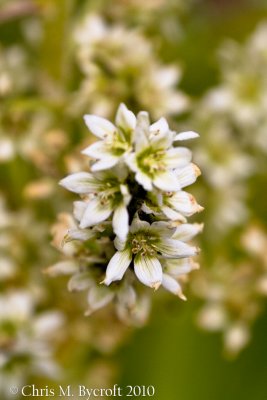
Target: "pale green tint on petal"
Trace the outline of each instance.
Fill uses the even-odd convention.
[[[90,131],[96,136],[102,139],[104,139],[113,135],[113,134],[116,130],[116,128],[111,122],[104,118],[93,115],[85,115],[84,118],[86,124]]]
[[[89,290],[88,296],[88,300],[89,308],[86,313],[86,315],[90,315],[92,312],[104,307],[112,301],[114,297],[114,293],[110,291],[107,287],[98,285],[94,287]]]
[[[108,203],[105,205],[101,204],[100,200],[97,198],[93,198],[88,204],[85,210],[80,223],[80,227],[81,229],[89,227],[97,224],[106,220],[111,214],[113,210],[111,205],[112,204]]]
[[[181,241],[172,239],[162,238],[161,239],[156,245],[157,249],[161,253],[163,257],[170,258],[177,258],[188,257],[193,256],[197,254],[197,250],[195,247],[187,245]]]
[[[112,224],[113,226],[114,232],[117,236],[123,240],[126,239],[128,233],[129,227],[129,217],[127,209],[124,204],[120,204],[115,210],[113,216]]]
[[[104,282],[106,285],[110,285],[113,281],[121,280],[130,264],[132,259],[132,255],[130,250],[128,249],[123,250],[125,251],[117,251],[113,256],[109,262],[108,267],[107,265],[106,276]]]
[[[131,233],[135,233],[139,231],[148,230],[150,229],[151,225],[146,221],[144,221],[140,220],[138,216],[136,215],[134,218],[130,227],[130,231]]]
[[[203,230],[203,224],[193,223],[195,224],[182,224],[176,228],[176,230],[172,237],[173,239],[177,239],[183,241],[187,241],[191,239]]]
[[[193,131],[187,131],[183,132],[176,134],[175,138],[174,136],[174,141],[180,141],[192,139],[200,137],[199,136],[199,134]]]
[[[85,194],[97,191],[100,185],[98,181],[94,178],[92,174],[85,172],[79,172],[68,176],[60,181],[59,184],[68,190],[79,194]]]
[[[180,186],[179,181],[178,181],[174,172],[170,171],[166,171],[166,172],[157,173],[157,174],[153,181],[154,185],[159,189],[163,190],[164,191],[173,191],[180,190]]]
[[[158,259],[154,257],[149,257],[145,255],[144,256],[140,255],[137,255],[134,260],[134,267],[135,273],[137,277],[144,285],[157,289],[160,285],[162,281],[162,268],[160,263]]]
[[[136,126],[136,118],[133,112],[128,109],[125,105],[126,104],[121,103],[119,107],[117,112],[115,121],[117,126],[121,128],[125,131],[132,130],[134,130]]]
[[[176,147],[178,148],[173,148],[168,150],[165,155],[164,160],[165,166],[166,164],[168,168],[182,168],[186,166],[190,163],[192,156],[192,154],[190,150],[184,147]]]

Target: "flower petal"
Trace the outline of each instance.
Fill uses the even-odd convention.
[[[127,236],[129,229],[129,217],[127,209],[124,204],[120,204],[114,211],[112,223],[114,232],[121,240],[125,240]]]
[[[111,168],[116,165],[119,161],[120,157],[108,156],[93,164],[91,168],[92,172],[97,171],[108,169]]]
[[[85,123],[91,132],[96,136],[102,139],[112,135],[116,130],[116,128],[111,122],[104,118],[89,114],[84,116]]]
[[[184,216],[176,211],[175,211],[171,208],[167,206],[162,206],[161,209],[164,214],[170,219],[173,221],[177,221],[186,222],[186,220]]]
[[[137,255],[134,260],[134,267],[135,273],[138,278],[141,282],[147,286],[157,289],[161,285],[162,279],[162,268],[160,263],[158,259],[154,257],[149,257],[145,255],[144,256],[140,255]]]
[[[113,256],[109,262],[106,272],[106,276],[103,282],[107,285],[109,285],[114,281],[121,280],[130,264],[132,259],[132,255],[130,250],[128,248],[123,251],[117,251]]]
[[[140,171],[138,172],[137,172],[135,176],[136,180],[145,190],[150,191],[153,189],[152,183],[150,178],[145,174]]]
[[[172,277],[166,274],[163,274],[162,285],[167,290],[181,298],[182,300],[186,300],[186,297],[183,295],[181,287],[179,283]]]
[[[138,153],[147,147],[149,144],[148,136],[149,132],[149,117],[147,112],[142,111],[138,113],[137,118],[137,122],[135,132],[135,139],[134,137],[135,143],[135,148],[137,153]]]
[[[195,270],[199,268],[198,264],[194,262],[191,258],[183,258],[179,259],[171,259],[165,260],[164,265],[164,270],[170,275],[174,277],[178,277],[182,275],[187,274],[193,270]]]
[[[181,213],[186,216],[189,216],[197,212],[203,211],[203,207],[202,207],[196,202],[195,198],[191,194],[181,190],[172,195],[172,196],[168,198],[168,201],[169,205],[177,211]]]
[[[89,290],[88,296],[88,300],[89,308],[86,312],[87,316],[92,314],[92,312],[104,307],[112,301],[114,297],[114,292],[110,291],[107,287],[99,286],[95,286]]]
[[[183,132],[176,134],[175,138],[174,136],[174,141],[179,141],[193,139],[199,137],[199,134],[193,131],[186,131],[184,132]]]
[[[109,217],[113,210],[110,204],[104,205],[106,206],[101,205],[100,200],[97,198],[93,198],[88,204],[85,210],[80,223],[80,227],[81,229],[89,227],[97,224],[104,221],[105,220]]]
[[[201,173],[199,169],[195,164],[192,163],[187,166],[181,169],[179,169],[175,170],[175,173],[178,181],[179,181],[181,189],[182,188],[188,186],[195,182],[197,178]]]
[[[107,158],[113,155],[109,149],[109,148],[105,142],[101,141],[98,141],[92,144],[88,147],[83,150],[82,149],[82,154],[83,154],[90,157],[98,159]]]
[[[59,184],[68,190],[79,194],[85,194],[89,193],[94,192],[99,188],[100,184],[93,176],[92,174],[85,172],[78,172],[80,173],[75,173],[68,176],[60,181]]]
[[[180,258],[193,256],[197,254],[198,253],[198,249],[197,248],[184,243],[184,242],[177,240],[164,238],[160,238],[162,239],[157,243],[156,244],[157,250],[161,253],[163,257],[170,258]]]
[[[128,109],[125,105],[126,104],[121,103],[119,107],[117,112],[115,121],[117,126],[121,128],[126,131],[130,130],[134,130],[136,126],[136,118],[133,112]]]
[[[169,127],[167,122],[165,118],[160,118],[160,119],[151,125],[150,124],[149,132],[150,130],[150,134],[156,135],[161,134],[165,134],[169,131]]]
[[[164,191],[173,191],[180,190],[180,184],[174,173],[175,172],[169,171],[165,171],[167,172],[157,173],[157,176],[154,178],[153,183],[156,187]]]
[[[82,218],[85,211],[87,207],[88,203],[87,203],[83,201],[75,201],[73,204],[73,214],[75,219],[79,221],[81,221]]]
[[[182,168],[186,166],[186,165],[190,163],[192,156],[192,152],[188,149],[185,147],[176,147],[178,148],[173,148],[168,150],[164,158],[165,163],[168,167],[169,168]]]
[[[191,239],[203,230],[203,224],[193,223],[195,224],[180,224],[177,228],[175,232],[172,237],[173,239],[177,239],[183,241],[187,241]]]

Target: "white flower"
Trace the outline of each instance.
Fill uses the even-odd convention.
[[[133,221],[126,241],[122,241],[117,237],[115,241],[115,245],[118,250],[111,259],[107,267],[104,283],[107,285],[114,281],[121,280],[133,260],[135,274],[142,283],[148,286],[156,289],[161,285],[163,278],[162,266],[160,261],[160,257],[171,259],[189,257],[197,254],[197,248],[190,246],[179,240],[173,238],[174,229],[170,228],[168,223],[160,221],[150,224],[146,221],[142,221],[136,216]]]
[[[131,198],[127,185],[123,183],[126,177],[125,171],[122,167],[108,171],[97,172],[93,176],[91,173],[83,172],[73,174],[63,179],[60,183],[62,186],[71,191],[83,195],[89,195],[85,201],[76,203],[75,217],[79,220],[81,229],[88,228],[106,220],[113,212],[113,217],[112,221],[115,234],[123,239],[127,236],[128,230],[128,215],[127,206]]]
[[[135,177],[138,183],[143,186],[145,190],[151,191],[155,187],[164,191],[181,189],[180,184],[175,174],[175,169],[187,166],[191,160],[191,152],[188,148],[180,147],[174,148],[172,145],[174,140],[175,132],[170,131],[166,120],[162,118],[150,126],[147,112],[140,112],[137,118],[137,124],[135,132],[135,152],[133,152],[127,157],[126,162],[135,174]]]
[[[91,167],[92,171],[96,171],[110,168],[114,166],[131,150],[134,130],[136,125],[136,116],[123,104],[121,104],[118,109],[115,120],[116,126],[104,118],[98,117],[94,115],[84,115],[85,122],[91,132],[102,140],[91,145],[83,151],[83,154],[100,160]]]

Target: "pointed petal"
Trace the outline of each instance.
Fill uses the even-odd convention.
[[[100,202],[98,198],[93,198],[88,204],[85,210],[80,223],[80,227],[81,229],[89,227],[97,224],[104,221],[105,220],[110,216],[113,210],[110,204],[103,206]]]
[[[178,181],[179,181],[181,189],[182,188],[188,186],[195,182],[197,178],[201,173],[199,169],[195,164],[192,163],[187,166],[181,169],[177,169],[175,172]]]
[[[94,192],[99,188],[100,184],[93,176],[92,174],[85,172],[79,172],[68,176],[60,181],[59,184],[68,190],[79,194],[85,194],[89,193]]]
[[[87,271],[85,272],[80,272],[76,274],[71,277],[68,283],[68,290],[72,292],[75,291],[82,291],[88,289],[94,283],[92,278],[88,272]]]
[[[96,136],[102,139],[103,139],[112,135],[116,130],[116,128],[111,122],[104,118],[89,114],[84,116],[84,119],[85,123],[91,132]]]
[[[75,219],[79,221],[81,220],[85,211],[87,207],[88,203],[87,203],[83,201],[75,201],[73,204],[73,214]]]
[[[170,219],[173,221],[177,221],[186,222],[186,220],[184,216],[176,211],[167,206],[162,206],[161,209],[164,214]]]
[[[142,111],[138,113],[137,118],[137,123],[135,131],[135,144],[136,152],[138,153],[148,146],[149,144],[148,136],[149,134],[149,117],[147,112]]]
[[[117,251],[113,256],[109,262],[108,266],[107,267],[105,280],[102,282],[109,286],[113,281],[121,280],[130,264],[132,259],[132,255],[130,250],[128,248],[123,251]]]
[[[196,202],[195,198],[191,194],[181,190],[173,194],[173,196],[169,197],[168,200],[169,205],[177,211],[181,213],[186,216],[190,216],[195,213],[203,210],[203,207],[202,207]]]
[[[88,147],[83,150],[82,153],[83,154],[90,157],[98,159],[107,158],[111,157],[112,155],[111,151],[105,142],[101,141],[97,141]]]
[[[192,152],[188,149],[184,147],[176,147],[178,148],[173,148],[168,150],[166,153],[164,160],[166,165],[170,168],[182,168],[186,166],[190,163],[192,156]]]
[[[180,190],[180,186],[179,182],[174,173],[175,172],[169,171],[165,171],[167,172],[158,173],[153,182],[156,187],[164,191],[173,191]]]
[[[172,239],[162,238],[161,239],[157,244],[156,243],[157,249],[161,253],[163,257],[170,258],[177,258],[188,257],[196,255],[198,253],[198,249],[196,247],[190,246],[181,241]]]
[[[167,122],[165,118],[160,118],[160,119],[151,125],[149,129],[150,133],[154,135],[165,134],[169,131],[169,127]]]
[[[88,300],[89,308],[86,313],[86,315],[89,315],[93,312],[99,309],[104,307],[112,301],[114,297],[114,293],[107,288],[107,287],[98,285],[94,287],[89,290],[88,296]]]
[[[153,189],[152,183],[150,178],[145,174],[139,171],[140,172],[137,172],[135,176],[136,180],[145,190],[150,191]]]
[[[163,274],[162,285],[163,287],[175,295],[176,295],[182,299],[182,300],[186,300],[185,296],[183,295],[182,290],[180,285],[175,279],[170,276],[166,274]]]
[[[111,157],[106,157],[97,162],[92,165],[91,169],[93,172],[96,171],[104,170],[109,169],[116,165],[119,161],[119,157],[115,157],[109,156]]]
[[[139,219],[138,215],[137,213],[133,219],[132,223],[130,227],[130,232],[133,233],[137,232],[141,230],[149,230],[150,228],[150,224],[146,221],[140,220],[140,217]]]
[[[117,112],[115,121],[117,126],[122,128],[122,129],[126,131],[130,130],[134,130],[136,126],[136,118],[133,112],[128,109],[125,105],[126,104],[121,103],[119,107]]]
[[[164,268],[168,274],[174,277],[178,277],[182,275],[187,274],[193,270],[199,269],[198,268],[198,264],[194,262],[191,258],[183,258],[181,259],[171,259],[165,260]]]
[[[79,268],[78,264],[74,261],[67,261],[67,260],[55,264],[49,267],[44,270],[45,273],[52,277],[55,277],[61,275],[71,275],[76,272],[77,272]]]
[[[134,267],[135,273],[138,278],[141,282],[147,286],[157,289],[160,285],[162,281],[162,268],[160,263],[158,259],[154,257],[149,257],[145,255],[144,256],[140,255],[137,255],[134,260]]]
[[[127,209],[124,205],[125,204],[120,204],[115,210],[113,215],[113,219],[112,223],[114,232],[121,240],[125,240],[127,236],[129,229],[129,217]]]
[[[193,139],[199,137],[199,134],[193,131],[184,131],[186,132],[182,132],[178,134],[176,134],[175,138],[174,136],[174,141],[179,141]]]
[[[187,241],[191,239],[203,230],[203,224],[193,223],[195,224],[182,224],[178,226],[175,232],[172,237],[173,239],[177,239],[183,241]]]

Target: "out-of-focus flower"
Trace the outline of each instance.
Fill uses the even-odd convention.
[[[72,107],[78,110],[90,108],[93,114],[112,116],[115,110],[113,105],[122,101],[126,103],[133,104],[136,108],[149,110],[154,117],[158,117],[163,114],[178,114],[184,111],[188,106],[188,99],[182,92],[177,90],[176,86],[179,81],[181,73],[178,66],[162,66],[155,57],[150,44],[141,33],[134,30],[127,30],[123,25],[107,25],[99,15],[89,14],[80,23],[75,32],[75,40],[77,48],[78,63],[85,76]]]

